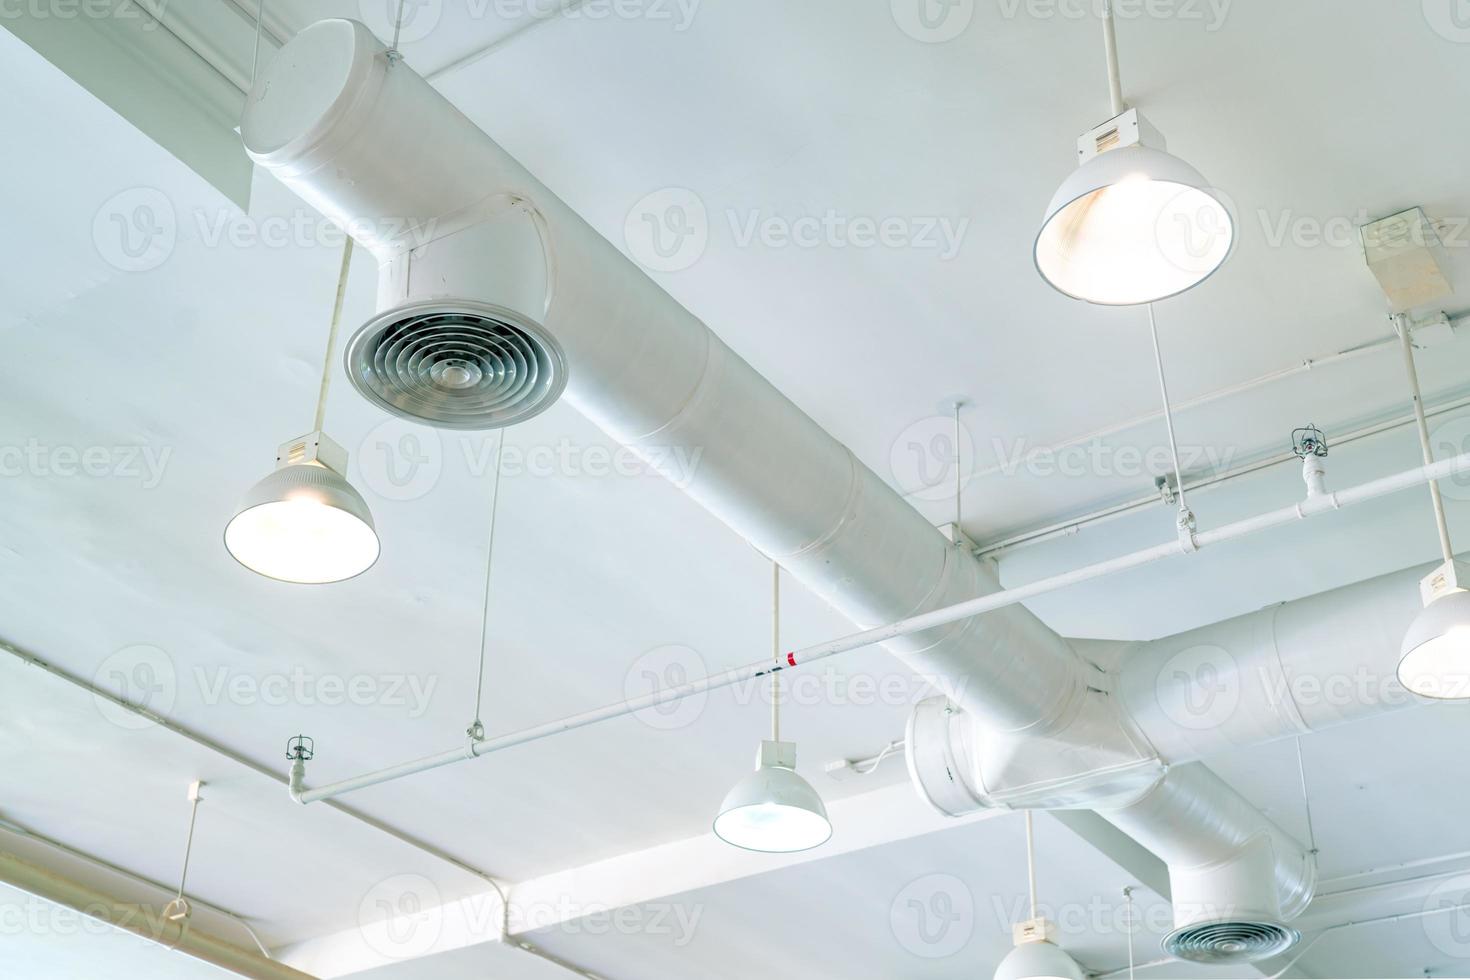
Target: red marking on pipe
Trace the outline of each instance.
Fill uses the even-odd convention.
[[[788,653],[787,661],[789,666],[795,667],[797,664],[794,652],[790,652],[792,653]]]

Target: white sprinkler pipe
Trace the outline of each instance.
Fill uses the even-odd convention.
[[[513,733],[469,743],[464,746],[309,790],[304,788],[304,770],[298,774],[293,763],[291,798],[306,804],[538,740],[814,662],[891,639],[967,619],[1081,583],[1147,565],[1188,552],[1177,539],[1165,543],[1020,586],[1004,590],[788,653],[783,664],[774,664],[768,659],[676,686]],[[1196,549],[1221,543],[1436,481],[1470,473],[1470,452],[1449,459],[1368,482],[1338,492],[1313,495],[1302,502],[1194,534]]]

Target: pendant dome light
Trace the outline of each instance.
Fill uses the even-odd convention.
[[[1029,809],[1025,813],[1026,840],[1030,909],[1030,919],[1013,926],[1014,949],[1001,961],[994,975],[994,980],[1086,980],[1087,972],[1068,954],[1053,942],[1057,926],[1038,914],[1034,851],[1033,816]]]
[[[1444,563],[1421,582],[1421,596],[1425,606],[1406,632],[1397,671],[1399,681],[1414,695],[1437,700],[1470,700],[1470,590],[1470,570],[1455,560],[1442,498],[1438,485],[1430,481],[1429,486]],[[1401,314],[1394,319],[1399,334],[1425,463],[1434,462],[1414,358],[1409,319]]]
[[[380,544],[367,503],[346,479],[347,452],[322,432],[333,350],[340,318],[352,251],[350,238],[344,250],[313,432],[283,444],[278,450],[275,470],[249,489],[224,530],[224,544],[231,555],[246,568],[269,578],[297,584],[322,584],[350,579],[372,567],[380,554]]]
[[[1121,87],[1112,4],[1104,2],[1103,15],[1113,118],[1078,139],[1079,168],[1064,181],[1048,206],[1033,252],[1038,271],[1049,284],[1068,296],[1101,305],[1141,305],[1182,293],[1210,277],[1228,257],[1234,240],[1234,222],[1229,210],[1197,169],[1167,152],[1163,137],[1137,110],[1126,107]]]
[[[780,735],[780,670],[772,674],[772,738],[761,743],[754,772],[744,778],[726,795],[713,826],[714,833],[728,844],[747,850],[769,853],[789,853],[813,849],[827,842],[832,834],[832,827],[820,796],[810,784],[795,772],[796,750],[794,743],[782,742]],[[774,657],[780,666],[780,567],[773,563],[772,639]]]

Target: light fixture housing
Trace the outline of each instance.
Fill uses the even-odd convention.
[[[1078,138],[1079,168],[1065,180],[1049,204],[1034,247],[1034,259],[1041,276],[1062,294],[1096,304],[1118,306],[1147,304],[1184,292],[1210,277],[1229,257],[1236,231],[1229,207],[1194,167],[1167,152],[1164,139],[1136,109],[1131,109]]]
[[[1460,562],[1447,562],[1421,581],[1421,593],[1425,606],[1412,623],[1404,638],[1397,673],[1400,682],[1413,694],[1433,700],[1470,700],[1470,592],[1463,587],[1470,584],[1470,568]]]
[[[281,581],[300,584],[324,584],[352,578],[371,568],[380,554],[380,544],[367,503],[345,478],[347,452],[319,431],[285,443],[278,449],[277,468],[248,491],[224,530],[224,546],[239,563],[258,574]]]
[[[832,834],[832,827],[820,796],[810,784],[795,772],[796,757],[795,744],[766,740],[761,743],[755,772],[742,779],[725,797],[713,826],[714,833],[728,844],[747,850],[768,853],[791,853],[813,849],[827,842]]]
[[[1043,917],[1016,924],[1012,929],[1016,946],[1000,963],[994,975],[994,980],[1086,980],[1087,972],[1067,953],[1051,940],[1056,931],[1055,925]]]

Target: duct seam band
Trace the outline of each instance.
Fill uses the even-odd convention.
[[[828,530],[810,542],[785,555],[773,556],[774,560],[783,565],[819,555],[838,539],[846,528],[855,522],[858,509],[863,499],[861,472],[862,465],[851,451],[845,447],[850,476],[848,492],[839,518]]]
[[[699,334],[698,340],[702,347],[700,374],[684,397],[679,401],[677,409],[662,423],[646,433],[626,436],[624,440],[635,447],[644,446],[674,431],[702,405],[716,386],[710,383],[715,377],[730,353],[712,332],[705,330]]]

